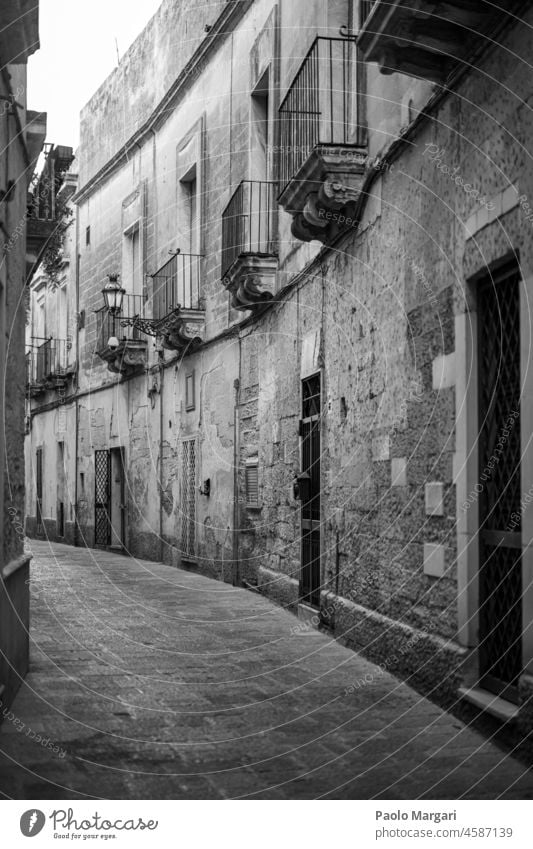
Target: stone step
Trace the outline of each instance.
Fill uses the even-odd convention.
[[[519,707],[487,691],[480,688],[468,688],[462,687],[457,691],[461,699],[468,702],[492,716],[502,721],[507,722],[512,721],[518,717],[519,711]]]

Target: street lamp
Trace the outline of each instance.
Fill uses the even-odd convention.
[[[126,290],[121,286],[118,280],[119,274],[108,274],[108,282],[104,287],[102,291],[106,309],[112,315],[113,321],[113,334],[108,341],[108,347],[112,349],[118,348],[119,342],[115,335],[115,327],[116,315],[121,312],[123,299]]]
[[[121,311],[123,299],[125,291],[118,281],[119,274],[111,274],[107,276],[109,281],[104,287],[102,291],[106,309],[113,315],[115,315]]]

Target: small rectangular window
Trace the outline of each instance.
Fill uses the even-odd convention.
[[[195,374],[194,370],[186,374],[185,381],[185,405],[186,411],[190,411],[195,409]]]
[[[245,475],[245,485],[246,503],[248,506],[257,507],[259,504],[259,491],[258,468],[258,457],[251,457],[246,460]]]
[[[85,236],[86,246],[90,245],[91,237],[91,230],[90,225],[86,227],[86,231]]]

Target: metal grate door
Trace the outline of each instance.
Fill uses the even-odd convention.
[[[110,545],[111,539],[110,506],[110,481],[111,477],[110,460],[110,454],[109,450],[96,450],[95,456],[95,545],[101,545],[106,546]]]
[[[196,548],[196,439],[190,439],[182,442],[182,515],[181,546],[182,556],[191,558],[195,558]]]
[[[302,601],[317,607],[320,603],[321,570],[320,551],[320,466],[321,444],[320,423],[321,401],[321,379],[319,374],[302,381],[302,401],[301,440],[302,472],[310,475],[309,499],[302,502],[301,515],[301,568],[300,597]]]
[[[479,352],[479,467],[481,491],[479,504],[480,548],[479,591],[480,596],[479,653],[482,686],[515,702],[518,697],[517,685],[522,666],[521,560],[520,399],[520,341],[519,276],[515,267],[482,283],[478,289]]]

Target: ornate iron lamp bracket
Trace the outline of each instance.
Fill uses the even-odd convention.
[[[166,327],[172,317],[177,315],[181,311],[181,306],[177,305],[169,315],[158,319],[152,319],[144,318],[139,315],[122,319],[120,323],[122,327],[131,327],[146,335],[155,337],[163,335]]]

